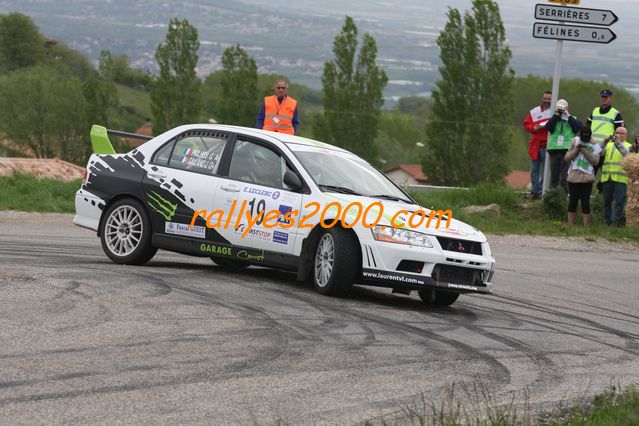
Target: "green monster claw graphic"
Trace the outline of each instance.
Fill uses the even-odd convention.
[[[150,207],[165,218],[168,222],[172,219],[175,213],[177,208],[177,204],[170,203],[170,202],[154,191],[150,193],[146,193],[148,198],[147,202]]]

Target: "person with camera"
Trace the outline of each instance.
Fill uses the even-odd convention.
[[[605,141],[608,136],[614,133],[617,128],[625,124],[620,112],[612,106],[612,102],[613,92],[609,89],[603,89],[600,93],[601,103],[599,107],[595,107],[588,119],[588,124],[592,132],[592,139],[604,149],[606,145]],[[599,164],[595,166],[595,175],[602,165],[603,159],[603,155]],[[600,193],[603,192],[602,182],[598,182],[597,187]]]
[[[543,179],[543,167],[545,160],[548,133],[545,126],[552,115],[551,102],[552,93],[549,91],[545,91],[542,97],[541,104],[530,110],[529,114],[525,117],[523,125],[525,130],[530,134],[528,153],[531,160],[531,190],[530,197],[534,199],[541,199]]]
[[[569,170],[567,175],[567,179],[569,192],[569,200],[567,217],[569,226],[573,224],[575,220],[578,202],[581,202],[582,217],[584,226],[589,225],[591,212],[590,205],[590,197],[595,177],[594,166],[599,163],[599,160],[602,149],[600,145],[594,142],[591,138],[591,130],[587,126],[580,129],[579,135],[573,139],[570,146],[565,155],[564,160],[569,163]]]
[[[600,180],[603,185],[604,201],[604,215],[605,223],[610,226],[625,226],[626,222],[625,211],[625,206],[627,199],[627,185],[629,180],[627,175],[621,166],[621,161],[630,151],[632,145],[626,141],[627,131],[625,127],[618,127],[614,134],[605,139],[604,160],[601,170],[601,175]],[[613,199],[615,205],[613,210]]]
[[[548,132],[547,151],[550,161],[550,188],[554,188],[559,185],[568,193],[569,191],[566,180],[569,166],[569,162],[563,160],[573,139],[581,128],[581,124],[577,118],[569,113],[568,102],[563,99],[559,99],[556,104],[553,116],[549,120],[546,126]]]

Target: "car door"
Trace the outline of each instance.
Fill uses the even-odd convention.
[[[227,177],[221,177],[217,191],[218,209],[223,210],[225,218],[230,218],[229,226],[225,223],[219,232],[234,245],[291,254],[294,250],[296,235],[294,221],[299,219],[290,220],[294,211],[300,211],[302,194],[294,191],[283,183],[284,172],[292,169],[291,164],[280,150],[267,142],[238,135],[234,143]]]
[[[201,239],[221,240],[216,231],[206,230],[204,218],[197,219],[193,227],[190,227],[195,211],[204,210],[212,210],[215,204],[214,200],[219,180],[218,172],[225,149],[231,137],[229,133],[210,131],[196,131],[187,131],[168,142],[157,150],[152,159],[143,182],[147,204],[152,219],[154,232]]]

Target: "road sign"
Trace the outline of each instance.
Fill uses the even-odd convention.
[[[533,28],[533,38],[563,40],[607,44],[616,39],[616,34],[608,28],[584,26],[569,25],[535,22]]]
[[[581,0],[547,0],[552,3],[570,4],[575,5],[579,5],[580,1]]]
[[[538,4],[535,7],[535,19],[568,22],[583,24],[609,26],[618,21],[618,17],[610,10],[582,8],[577,8],[565,6]]]

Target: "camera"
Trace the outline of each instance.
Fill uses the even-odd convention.
[[[565,109],[560,107],[557,107],[556,109],[556,113],[560,115],[562,115],[565,111]]]

